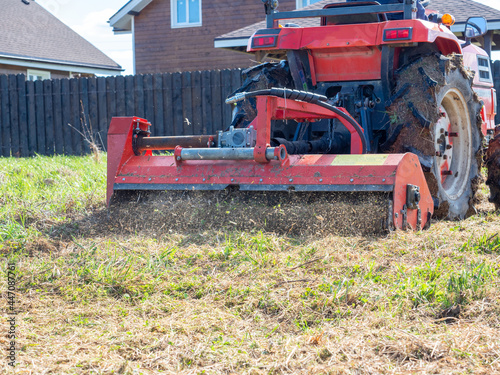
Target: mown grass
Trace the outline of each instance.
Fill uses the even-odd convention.
[[[355,236],[286,237],[260,232],[205,232],[197,235],[165,232],[153,237],[138,233],[131,235],[80,230],[100,225],[95,214],[104,211],[105,162],[96,162],[91,158],[40,157],[32,159],[1,159],[0,231],[3,260],[0,290],[6,291],[6,261],[16,262],[18,302],[22,311],[18,322],[20,352],[16,372],[71,374],[111,373],[148,374],[158,373],[215,374],[347,373],[352,374],[394,373],[500,373],[500,292],[500,216],[488,209],[462,222],[437,222],[426,232],[396,232],[384,237],[372,238]],[[11,371],[1,357],[0,370]],[[6,319],[1,318],[2,327],[7,327]]]

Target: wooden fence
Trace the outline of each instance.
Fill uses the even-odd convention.
[[[223,102],[232,91],[241,86],[241,69],[212,71],[90,78],[60,79],[38,81],[26,81],[24,75],[0,75],[0,156],[10,156],[25,157],[37,154],[46,155],[62,154],[71,155],[81,155],[90,151],[88,140],[94,139],[100,147],[105,150],[108,125],[113,116],[137,116],[146,118],[153,124],[152,131],[153,135],[172,135],[211,134],[227,126],[231,120],[231,108]]]
[[[153,124],[152,131],[153,135],[172,135],[213,134],[218,130],[225,128],[231,121],[231,108],[223,102],[229,94],[242,85],[241,70],[210,71],[110,77],[63,79],[38,81],[26,81],[24,75],[0,75],[0,156],[10,156],[25,157],[37,154],[46,155],[62,154],[71,155],[81,155],[90,152],[88,140],[94,140],[102,149],[106,150],[107,130],[112,116],[138,116],[146,118]],[[493,65],[495,87],[497,91],[500,109],[500,61],[495,61]],[[497,114],[496,123],[500,123],[500,114]]]

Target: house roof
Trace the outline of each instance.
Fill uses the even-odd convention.
[[[488,22],[488,30],[500,30],[500,10],[495,9],[472,0],[431,0],[428,9],[442,13],[449,13],[454,15],[456,20],[455,25],[450,29],[454,32],[459,32],[463,31],[466,20],[470,17],[475,16],[482,16],[486,18]],[[256,31],[260,29],[266,28],[265,16],[263,13],[263,21],[241,28],[219,36],[215,38],[214,43],[216,48],[234,48],[246,46],[249,38]],[[322,9],[326,4],[333,3],[342,3],[346,0],[323,0],[302,9],[300,10],[317,9]],[[307,19],[294,19],[293,22],[305,27],[310,26],[319,26],[319,18],[309,18]]]
[[[0,9],[2,9],[2,22],[0,26],[0,63],[5,64],[23,66],[51,70],[56,70],[95,74],[117,74],[123,69],[114,61],[34,1],[26,0],[0,0]]]
[[[108,21],[113,28],[113,30],[116,34],[121,33],[130,33],[132,30],[132,17],[139,14],[146,6],[150,4],[154,0],[130,0],[119,10],[111,17]]]

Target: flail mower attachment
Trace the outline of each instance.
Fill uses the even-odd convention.
[[[385,232],[394,229],[420,229],[429,225],[434,205],[417,156],[413,154],[364,154],[366,147],[362,129],[343,108],[322,105],[321,100],[314,103],[296,100],[302,99],[285,92],[285,98],[267,95],[257,96],[257,116],[249,127],[235,129],[208,136],[151,137],[147,120],[135,117],[113,117],[108,134],[108,158],[107,203],[113,207],[126,208],[112,217],[120,220],[131,214],[142,223],[147,219],[153,226],[192,231],[225,227],[240,229],[254,228],[290,234],[316,233],[321,231],[345,234],[369,234]],[[302,123],[334,118],[339,120],[351,133],[351,155],[320,154],[290,155],[284,145],[270,147],[271,121],[293,119]],[[117,196],[135,194],[135,199],[123,203]],[[160,195],[149,194],[142,200],[140,191],[164,191]],[[171,155],[152,155],[154,150],[172,150]],[[138,209],[130,210],[131,205],[141,205]]]

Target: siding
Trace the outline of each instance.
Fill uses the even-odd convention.
[[[0,64],[0,74],[27,74],[28,69],[47,71],[46,69],[36,68],[30,68],[19,66],[14,66],[2,64]],[[51,75],[51,78],[55,79],[68,78],[69,76],[69,72],[61,71],[50,71]]]
[[[135,19],[135,38],[136,74],[205,70],[233,68],[244,68],[254,65],[253,55],[219,49],[214,48],[214,38],[218,36],[265,19],[263,2],[256,0],[202,0],[202,26],[186,28],[171,28],[170,0],[156,0],[147,6]],[[282,11],[295,9],[296,0],[281,0],[279,9]]]

